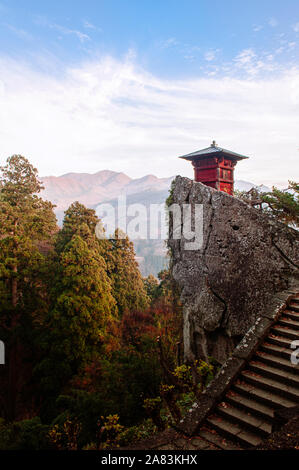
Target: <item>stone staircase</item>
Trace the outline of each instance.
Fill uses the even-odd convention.
[[[196,434],[200,438],[219,449],[244,449],[257,446],[273,432],[273,425],[275,421],[275,411],[280,409],[293,407],[299,404],[299,365],[292,364],[291,355],[294,350],[290,347],[293,340],[299,341],[299,294],[295,294],[272,325],[268,333],[262,340],[252,357],[230,385],[222,399],[203,422]]]

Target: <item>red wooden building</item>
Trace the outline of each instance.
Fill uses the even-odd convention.
[[[229,194],[233,195],[234,185],[234,168],[237,162],[237,161],[249,158],[247,157],[219,147],[214,140],[210,147],[182,156],[180,158],[191,161],[194,168],[194,178],[196,182],[200,182],[215,189],[226,192]]]

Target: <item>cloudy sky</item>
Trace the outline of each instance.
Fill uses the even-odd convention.
[[[73,171],[92,172],[107,169],[124,172],[133,178],[152,174],[165,177],[177,174],[192,176],[192,166],[176,157],[209,146],[214,138],[220,146],[250,156],[249,160],[238,163],[235,178],[269,185],[286,186],[288,179],[299,180],[299,0],[253,0],[249,1],[227,0],[0,0],[0,164],[10,155],[18,153],[25,155],[38,167],[40,175],[58,175]]]

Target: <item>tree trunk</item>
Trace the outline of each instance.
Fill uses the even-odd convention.
[[[14,422],[16,415],[16,408],[17,386],[17,349],[18,347],[16,341],[11,346],[10,350],[8,366],[8,388],[7,393],[8,391],[7,402],[8,403],[7,410],[7,420],[10,422]]]
[[[18,269],[17,264],[14,264],[12,269],[13,273],[11,288],[12,300],[12,304],[13,308],[15,308],[17,304],[18,300],[18,284],[17,277]],[[14,237],[16,237],[16,233],[18,224],[18,220],[15,220],[14,225]],[[14,252],[15,256],[18,248],[18,243],[16,239],[15,238],[14,244],[15,242],[15,254]]]
[[[17,306],[18,298],[18,283],[16,275],[17,275],[17,266],[15,265],[12,270],[14,275],[14,276],[12,279],[11,287],[12,303],[13,308],[15,308]]]

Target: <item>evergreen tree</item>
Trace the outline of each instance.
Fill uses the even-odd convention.
[[[107,259],[108,273],[111,280],[115,299],[116,299],[120,315],[127,311],[143,310],[149,305],[149,299],[147,295],[142,277],[140,273],[138,264],[135,258],[134,246],[127,236],[117,229],[111,242],[111,248],[107,253]]]
[[[144,285],[148,296],[151,300],[151,301],[157,297],[158,293],[159,282],[157,278],[151,274],[145,278],[144,281]]]
[[[281,221],[287,224],[294,225],[299,227],[299,184],[295,182],[289,181],[288,191],[282,191],[273,186],[271,193],[266,193],[261,195],[262,202],[267,203],[269,209],[273,215]]]
[[[5,388],[2,413],[9,420],[13,419],[19,411],[17,406],[18,396],[29,375],[27,362],[34,336],[34,327],[42,323],[47,307],[44,277],[47,260],[45,254],[41,253],[40,244],[50,239],[56,228],[56,220],[51,203],[40,198],[38,194],[43,188],[37,176],[37,171],[23,156],[14,155],[7,159],[7,164],[0,168],[1,173],[0,184],[0,292],[1,297],[0,308],[0,319],[1,339],[5,341],[7,362],[2,372],[2,376]]]
[[[29,163],[27,159],[19,155],[15,155],[7,159],[7,165],[0,168],[2,175],[0,182],[0,213],[1,235],[1,269],[9,282],[11,307],[16,308],[18,303],[22,303],[23,295],[21,284],[28,277],[31,265],[35,266],[40,260],[40,253],[38,242],[50,238],[56,228],[56,220],[53,210],[53,205],[49,202],[44,200],[37,195],[43,188],[37,177],[37,170]]]
[[[262,211],[280,221],[288,225],[299,227],[299,184],[289,180],[288,190],[280,190],[274,186],[271,192],[261,192],[258,187],[251,188],[249,191],[235,191],[234,195],[248,204]]]
[[[61,348],[70,359],[82,359],[90,353],[90,347],[103,341],[105,334],[105,327],[108,321],[112,319],[115,313],[115,301],[111,292],[111,284],[106,272],[106,263],[89,240],[90,245],[80,235],[75,234],[65,248],[60,257],[60,278],[57,298],[50,322],[51,326],[57,329],[56,333],[60,340]],[[91,238],[87,225],[80,227],[81,235]]]
[[[59,232],[57,237],[56,248],[58,252],[62,251],[68,242],[69,242],[82,224],[86,224],[93,235],[95,232],[95,228],[99,220],[96,214],[95,210],[87,208],[82,204],[77,201],[70,205],[70,206],[65,212],[62,229]]]
[[[90,230],[87,224],[82,224],[77,230],[59,255],[56,275],[52,291],[53,305],[48,317],[47,328],[44,337],[44,358],[36,369],[36,376],[40,381],[44,403],[42,414],[47,417],[54,416],[56,409],[53,405],[55,399],[68,385],[71,378],[95,356],[101,352],[101,347],[106,337],[109,323],[115,321],[117,314],[116,302],[112,296],[111,282],[107,274],[106,262],[99,252],[97,240]]]

